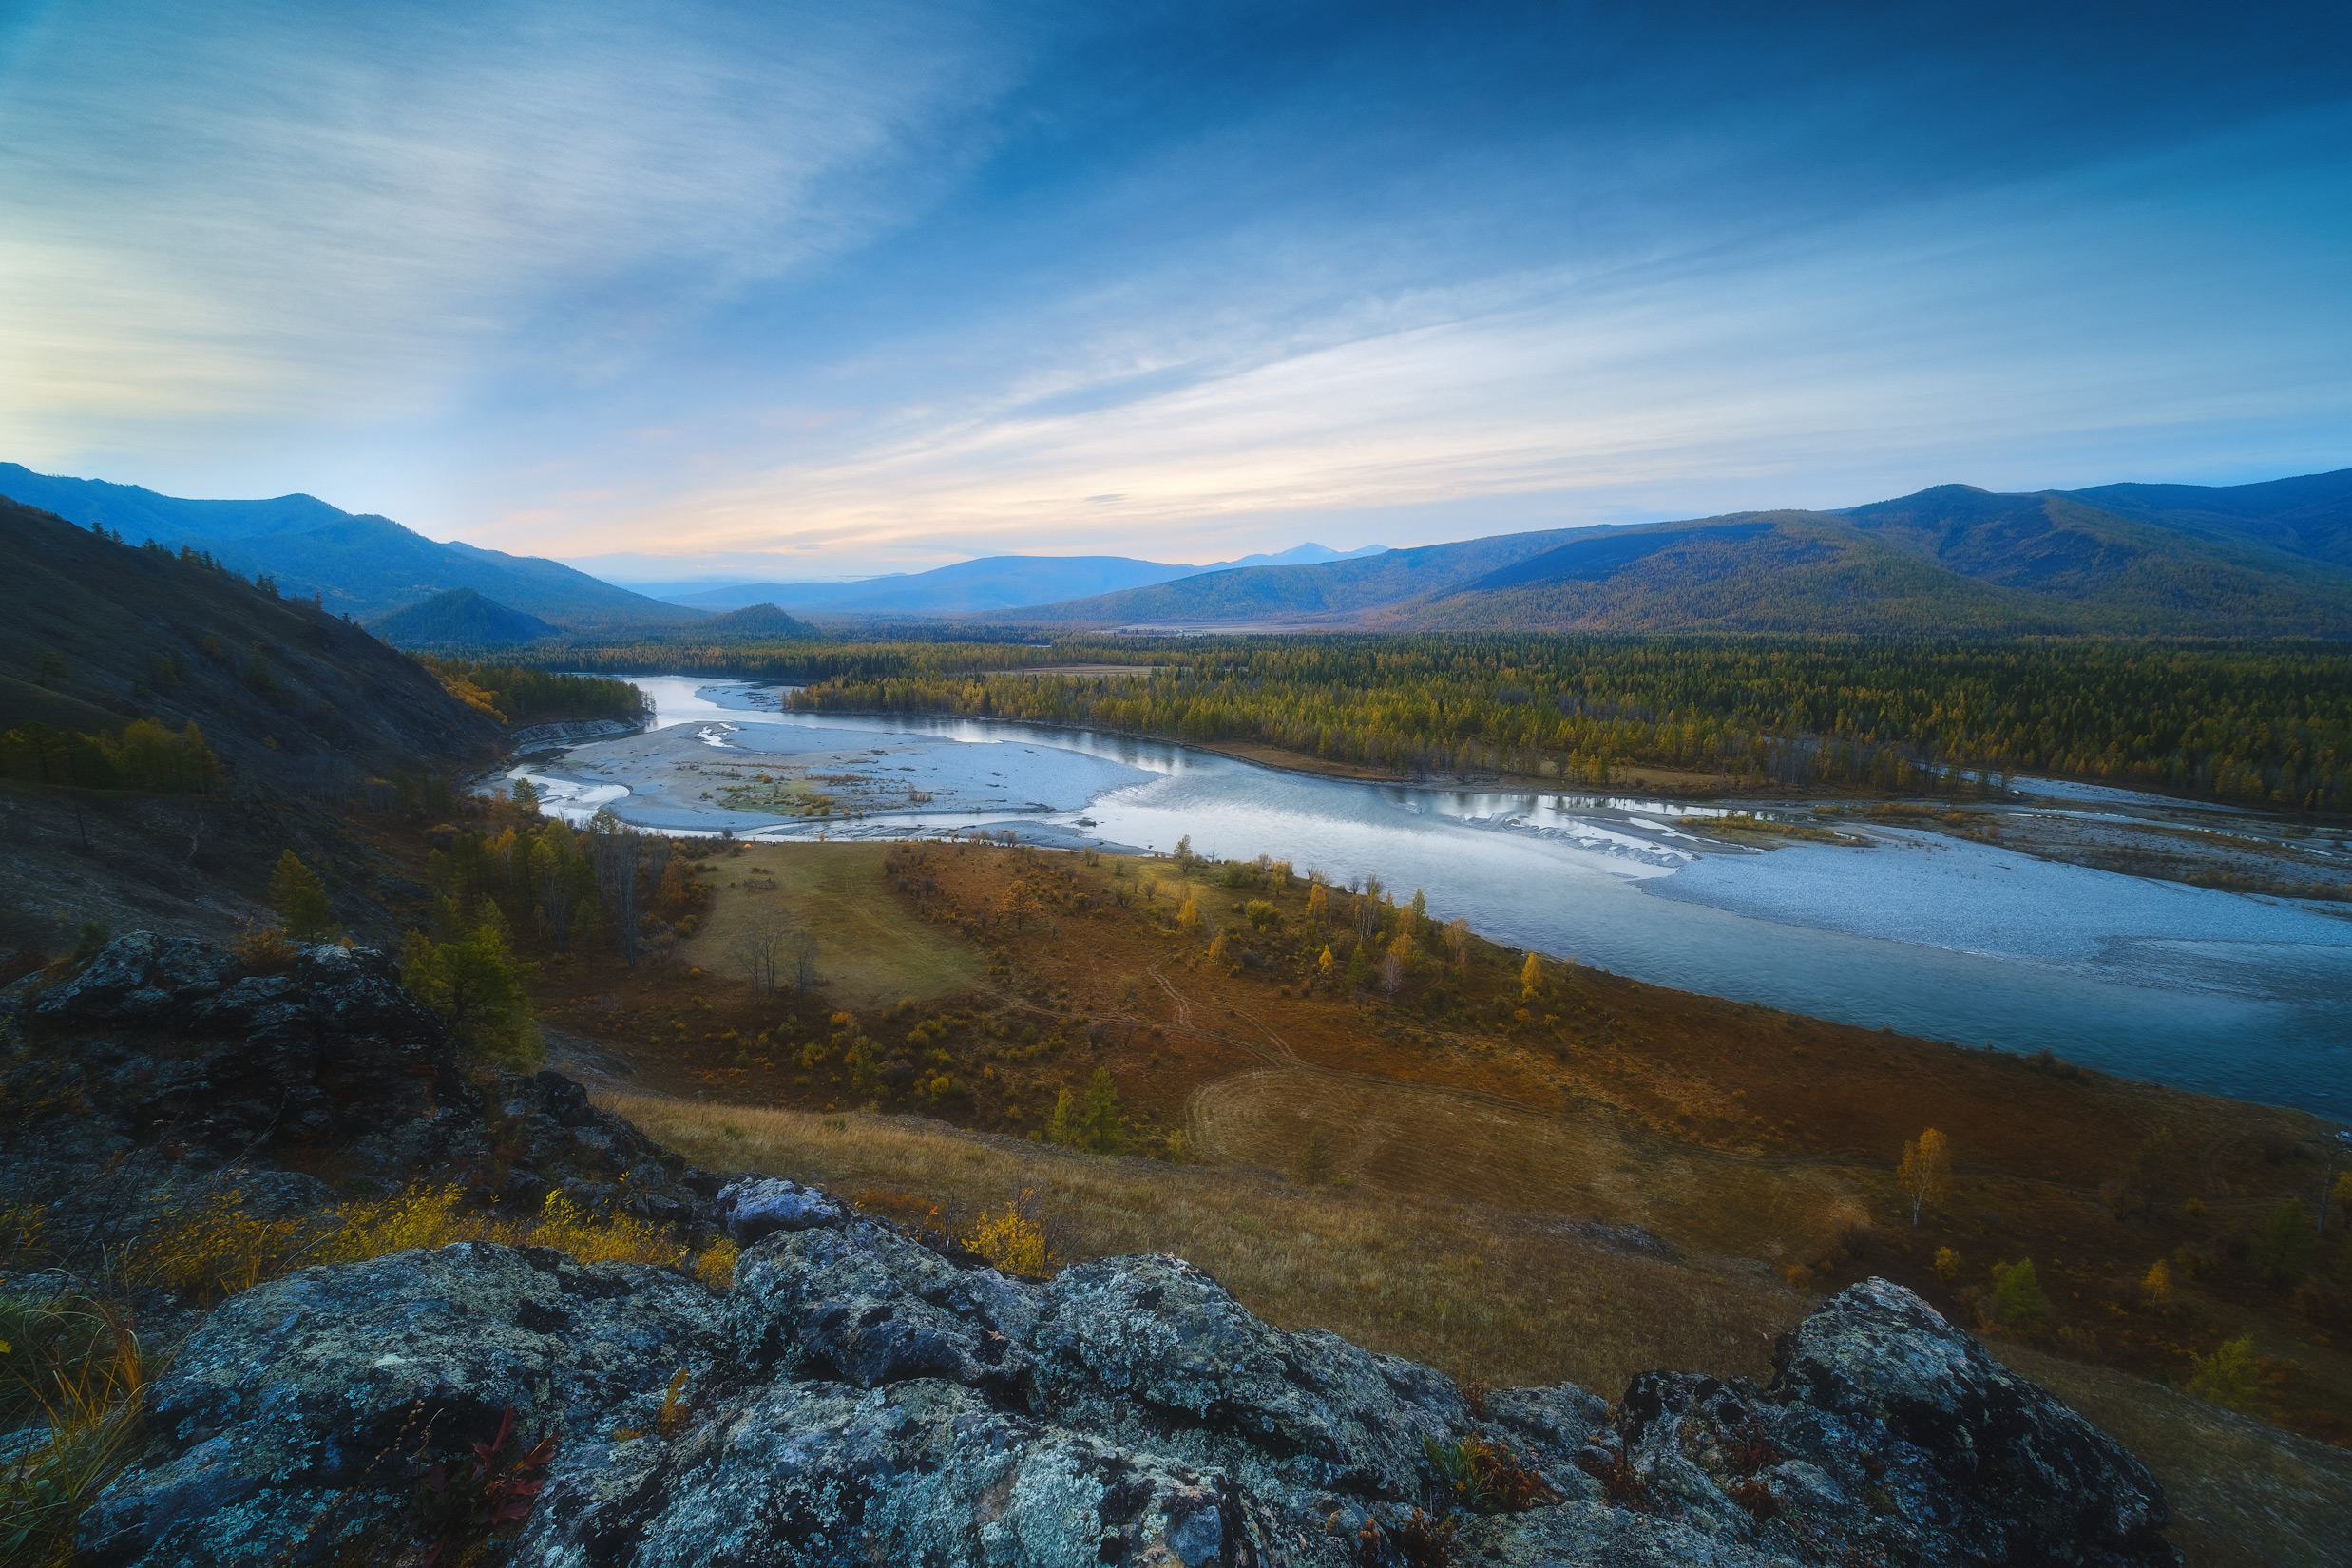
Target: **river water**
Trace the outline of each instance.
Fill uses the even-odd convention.
[[[1012,827],[1037,841],[1170,851],[1184,836],[1204,856],[1282,858],[1343,883],[1375,875],[1402,900],[1422,889],[1436,919],[1464,917],[1484,936],[1651,982],[1874,1027],[2022,1052],[2046,1048],[2090,1066],[2186,1087],[2352,1118],[2352,923],[2333,907],[2206,889],[2066,865],[1926,832],[1868,825],[1864,848],[1803,842],[1760,851],[1708,838],[1708,810],[1651,801],[1348,782],[1289,773],[1161,742],[975,720],[780,715],[774,689],[670,678],[638,678],[656,706],[656,728],[695,723],[715,746],[774,733],[781,749],[923,740],[928,768],[1013,757],[1080,781],[1077,794],[1024,812],[879,812],[853,822],[731,825],[765,837],[889,836]],[[572,767],[593,745],[528,769],[578,815],[598,802],[631,817],[626,777]],[[647,826],[689,827],[647,813]]]

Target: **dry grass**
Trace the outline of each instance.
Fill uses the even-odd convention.
[[[910,997],[927,1000],[980,980],[985,966],[967,946],[930,924],[908,915],[889,898],[875,896],[887,845],[759,844],[716,861],[706,881],[715,895],[693,939],[680,947],[680,958],[709,973],[735,973],[730,947],[747,916],[762,910],[784,911],[820,937],[819,968],[833,1004],[860,1011]]]
[[[150,1367],[123,1311],[72,1297],[46,1301],[0,1296],[0,1355],[6,1358],[6,1386],[0,1391],[16,1421],[30,1415],[35,1440],[0,1468],[0,1559],[14,1564],[64,1565],[73,1560],[73,1529],[82,1514],[135,1450]]]
[[[1635,1370],[1670,1365],[1768,1377],[1769,1338],[1803,1315],[1807,1301],[1752,1272],[1726,1274],[1618,1252],[1548,1227],[1543,1218],[1478,1205],[1301,1187],[1263,1173],[1096,1157],[904,1119],[723,1106],[618,1093],[600,1102],[707,1167],[790,1176],[858,1196],[867,1209],[918,1220],[936,1211],[960,1233],[1027,1189],[1055,1254],[1063,1261],[1137,1252],[1176,1252],[1210,1271],[1253,1310],[1286,1328],[1327,1328],[1358,1343],[1504,1386],[1568,1381],[1614,1394]]]

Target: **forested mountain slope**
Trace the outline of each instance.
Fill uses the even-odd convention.
[[[2352,468],[2330,472],[2226,488],[2170,485],[2118,484],[2063,493],[2071,499],[2123,516],[2143,519],[2177,530],[2239,541],[2352,568]]]
[[[2134,635],[2352,637],[2352,566],[2340,563],[2352,499],[2344,475],[2228,488],[2112,487],[2131,516],[2058,491],[2005,496],[1954,484],[1839,512],[1767,511],[1653,525],[1528,533],[1390,553],[1370,561],[1193,579],[1022,613],[1024,621],[1094,625],[1291,623],[1401,630],[2098,633]]]
[[[538,618],[512,609],[469,588],[449,590],[368,623],[371,632],[399,647],[484,647],[528,642],[560,635],[557,627]]]
[[[321,597],[329,610],[367,620],[395,612],[444,591],[469,587],[507,606],[568,626],[680,624],[699,619],[700,612],[631,593],[552,561],[431,541],[383,516],[348,514],[311,496],[297,494],[258,501],[201,501],[164,496],[139,487],[36,474],[16,464],[0,464],[0,494],[83,525],[103,524],[135,545],[150,537],[172,548],[188,545],[242,573],[271,575],[286,592]]]
[[[1401,550],[1320,564],[1255,567],[1213,572],[1147,587],[1020,611],[1020,620],[1092,625],[1162,621],[1218,621],[1336,620],[1446,588],[1533,555],[1574,536],[1576,529],[1485,538]]]

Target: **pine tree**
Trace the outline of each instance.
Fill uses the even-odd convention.
[[[328,939],[333,927],[333,909],[323,884],[290,849],[282,851],[271,876],[267,900],[278,915],[288,939],[299,943],[317,943]]]
[[[451,1035],[462,1049],[515,1069],[537,1066],[539,1053],[528,998],[522,983],[537,966],[516,961],[498,927],[488,922],[458,941],[435,944],[421,931],[411,931],[403,946],[402,963],[403,983],[449,1022]]]
[[[1080,1118],[1084,1147],[1098,1153],[1121,1153],[1127,1143],[1124,1119],[1113,1077],[1106,1068],[1098,1067],[1092,1076]]]

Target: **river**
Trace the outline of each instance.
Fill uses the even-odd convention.
[[[984,774],[1022,805],[966,810],[948,802],[815,823],[655,802],[649,780],[615,743],[591,743],[526,764],[558,811],[579,817],[600,803],[646,825],[687,831],[725,826],[762,837],[880,837],[1012,828],[1040,842],[1170,850],[1184,836],[1204,856],[1281,858],[1344,884],[1373,875],[1403,899],[1421,889],[1436,919],[1464,917],[1484,936],[1651,982],[1873,1027],[2016,1051],[2050,1050],[2089,1066],[2194,1089],[2352,1118],[2352,922],[2331,906],[2214,890],[2068,865],[1928,832],[1867,824],[1861,846],[1803,842],[1761,850],[1709,837],[1710,809],[1632,799],[1349,782],[1294,774],[1157,741],[984,721],[778,714],[774,693],[738,682],[637,677],[656,706],[655,731],[693,725],[700,759],[861,747],[929,790]],[[2111,790],[2102,809],[2128,809],[2132,796]]]

